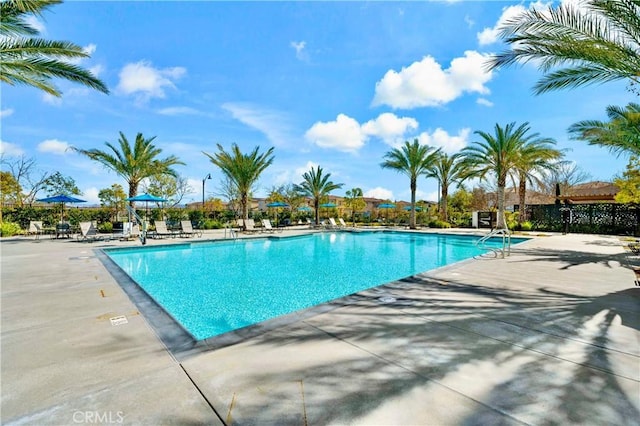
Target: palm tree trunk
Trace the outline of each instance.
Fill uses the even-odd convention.
[[[506,178],[498,178],[497,198],[498,208],[497,214],[497,218],[496,229],[508,229],[506,222],[505,213],[505,194]]]
[[[138,183],[138,182],[131,180],[133,181],[129,181],[129,198],[135,197],[137,195]],[[129,201],[129,204],[131,208],[135,208],[135,201]]]
[[[417,178],[412,177],[411,180],[410,184],[411,194],[411,206],[409,226],[410,229],[416,229],[416,223],[415,204],[415,200],[417,184]]]
[[[319,225],[319,197],[315,197],[314,200],[315,219],[315,224],[316,226]]]
[[[446,185],[442,184],[441,189],[441,206],[440,204],[441,210],[441,217],[444,222],[448,222],[448,204],[447,200],[448,196],[448,185]]]
[[[521,224],[526,220],[526,207],[525,203],[526,197],[526,177],[521,173],[519,177],[520,181],[519,182],[519,208],[518,223]]]

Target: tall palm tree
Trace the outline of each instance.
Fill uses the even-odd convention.
[[[73,146],[73,150],[101,164],[124,178],[128,185],[129,197],[133,197],[137,194],[139,185],[142,180],[151,176],[164,174],[177,177],[177,173],[172,166],[185,164],[176,157],[172,155],[163,159],[158,158],[162,151],[161,149],[152,144],[156,136],[146,139],[141,133],[137,133],[133,147],[123,133],[119,132],[118,146],[108,142],[104,144],[110,149],[105,151],[97,149],[84,150]]]
[[[303,182],[295,186],[300,193],[313,199],[315,214],[315,224],[319,225],[319,210],[321,198],[327,195],[332,191],[340,188],[344,185],[341,183],[335,183],[329,179],[332,174],[328,173],[323,175],[323,169],[319,166],[316,168],[311,167],[311,170],[303,174]]]
[[[355,228],[355,213],[362,210],[367,206],[363,198],[363,193],[362,188],[356,187],[345,192],[345,202],[347,206],[351,209],[351,216],[353,225]]]
[[[219,167],[231,185],[235,187],[240,199],[241,215],[243,220],[247,220],[249,211],[248,207],[249,199],[249,195],[264,170],[270,166],[274,159],[273,152],[275,148],[272,147],[263,153],[259,153],[259,147],[257,146],[248,154],[243,154],[237,144],[233,144],[230,152],[226,152],[221,144],[217,144],[218,152],[213,155],[203,152],[210,160],[215,165]]]
[[[520,211],[518,218],[520,224],[527,220],[526,209],[526,195],[527,183],[540,183],[540,178],[546,171],[554,171],[558,165],[558,160],[563,156],[563,152],[554,148],[556,142],[554,139],[541,137],[537,134],[531,134],[524,138],[524,142],[520,151],[520,158],[516,167],[516,173],[518,177],[519,187],[518,191]]]
[[[477,141],[463,149],[461,153],[464,157],[463,161],[470,171],[469,176],[476,176],[482,179],[489,175],[495,175],[497,182],[497,196],[498,200],[497,229],[508,229],[505,218],[505,190],[507,179],[510,173],[515,170],[522,160],[522,148],[530,137],[526,135],[530,129],[528,123],[524,123],[516,128],[513,122],[502,128],[499,124],[495,124],[494,135],[481,131],[473,132],[481,137],[483,141]]]
[[[569,127],[568,131],[571,135],[572,139],[585,140],[591,145],[598,145],[607,148],[613,153],[619,155],[624,153],[634,156],[640,156],[640,104],[634,103],[630,103],[624,108],[613,106],[607,106],[608,122],[593,120],[586,120],[575,123]]]
[[[437,157],[435,162],[429,169],[425,176],[428,178],[434,178],[438,180],[440,188],[440,216],[443,221],[448,222],[447,202],[448,196],[448,190],[451,185],[456,183],[460,184],[463,180],[467,178],[468,172],[466,165],[462,160],[461,154],[457,153],[450,156],[442,152]]]
[[[36,38],[39,32],[27,22],[26,18],[31,15],[39,15],[50,6],[61,3],[61,0],[3,0],[0,4],[0,81],[11,85],[22,84],[33,86],[57,97],[62,95],[52,82],[52,78],[61,78],[90,87],[105,93],[110,93],[105,84],[90,72],[70,62],[74,59],[90,56],[79,46],[67,41],[52,41]]]
[[[544,74],[534,87],[537,94],[553,90],[626,79],[636,85],[640,80],[640,0],[589,0],[578,6],[570,3],[552,6],[543,11],[531,9],[507,21],[500,29],[502,40],[511,45],[511,49],[491,57],[488,63],[490,69],[536,60]]]
[[[419,143],[418,139],[414,139],[413,144],[406,140],[404,145],[400,148],[395,148],[388,152],[384,155],[385,161],[381,163],[381,167],[395,170],[410,177],[411,205],[409,229],[416,229],[415,201],[417,186],[417,180],[419,176],[427,174],[436,161],[440,154],[440,150]]]

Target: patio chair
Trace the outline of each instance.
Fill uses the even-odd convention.
[[[338,229],[338,226],[334,218],[329,218],[327,228],[330,229]]]
[[[87,242],[91,241],[102,240],[104,237],[98,233],[97,229],[92,222],[80,222],[79,224],[80,232],[77,237],[77,241],[83,241]]]
[[[345,222],[343,218],[339,218],[338,220],[339,222],[339,226],[342,228],[347,228],[348,226]]]
[[[255,232],[259,232],[259,228],[258,230],[255,226],[255,223],[253,219],[247,219],[245,220],[244,221],[244,232],[254,233]]]
[[[183,237],[202,236],[202,232],[194,230],[191,221],[187,220],[184,220],[180,222],[181,231],[180,229],[180,236]]]
[[[28,230],[27,231],[27,235],[35,235],[35,239],[39,239],[39,236],[43,234],[44,230],[43,221],[30,221]]]
[[[155,231],[148,233],[148,236],[155,239],[159,238],[169,237],[176,238],[174,237],[181,232],[175,232],[168,230],[167,226],[165,221],[155,221],[154,223],[155,227]]]
[[[263,231],[264,232],[274,233],[275,231],[275,227],[274,229],[269,219],[262,219]]]

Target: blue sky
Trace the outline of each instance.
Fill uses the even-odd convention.
[[[214,178],[206,183],[207,198],[219,192],[221,173],[202,152],[215,153],[217,142],[227,148],[236,143],[246,152],[259,145],[263,151],[275,146],[275,162],[262,176],[254,195],[263,197],[273,186],[300,182],[302,173],[319,164],[335,181],[345,186],[334,195],[359,186],[367,196],[393,200],[409,200],[408,177],[379,167],[385,152],[414,137],[453,154],[478,139],[474,130],[492,132],[495,124],[530,122],[533,131],[557,140],[559,149],[570,149],[566,156],[597,180],[608,180],[623,171],[628,159],[615,157],[606,150],[569,139],[566,129],[574,122],[586,119],[606,119],[606,105],[625,105],[635,99],[622,82],[533,96],[532,86],[541,75],[532,64],[490,72],[482,68],[487,55],[505,49],[496,36],[495,27],[505,17],[531,6],[530,2],[473,1],[409,2],[71,2],[53,7],[42,19],[33,21],[45,38],[74,41],[92,54],[80,64],[92,70],[110,87],[110,96],[62,80],[56,83],[65,95],[59,100],[32,88],[1,85],[1,145],[4,156],[34,156],[41,171],[60,172],[75,179],[87,200],[98,203],[97,192],[117,182],[127,188],[122,178],[66,148],[70,146],[105,149],[104,142],[116,142],[120,130],[132,141],[139,131],[146,137],[156,136],[155,143],[166,155],[174,154],[187,164],[175,169],[190,182],[193,192],[183,202],[202,200],[202,180],[209,172]],[[418,181],[418,199],[436,200],[437,181],[423,178]]]

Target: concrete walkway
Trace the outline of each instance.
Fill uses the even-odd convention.
[[[136,242],[79,243],[72,241],[17,239],[1,241],[2,314],[1,333],[1,424],[237,424],[241,425],[408,424],[444,425],[465,424],[638,424],[640,409],[640,287],[635,287],[632,266],[639,266],[638,257],[625,252],[619,237],[586,235],[555,235],[536,238],[517,247],[507,259],[469,260],[336,301],[333,309],[271,330],[236,344],[177,359],[168,351],[156,333],[95,254],[94,249],[107,246],[140,245]],[[110,320],[125,315],[127,322],[116,326]],[[208,233],[204,238],[221,238],[220,231]]]

